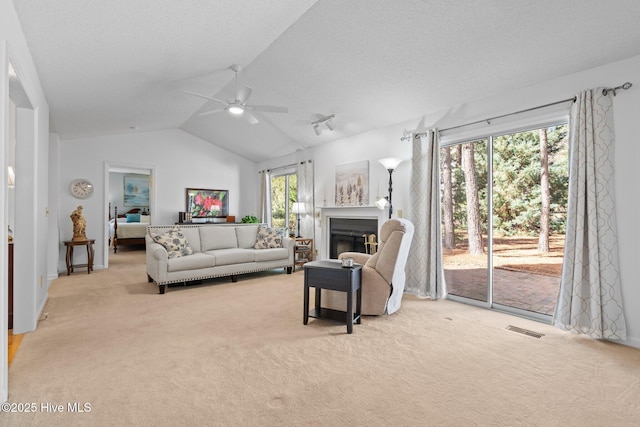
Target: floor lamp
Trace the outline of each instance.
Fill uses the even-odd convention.
[[[296,214],[297,216],[297,233],[296,238],[300,238],[302,237],[300,233],[300,214],[306,213],[305,212],[304,203],[300,202],[294,202],[292,208],[292,212]]]
[[[389,207],[389,219],[391,219],[393,210],[392,203],[392,173],[402,161],[402,159],[394,158],[384,158],[379,160],[379,161],[387,170],[389,174],[388,192],[388,196],[383,197],[377,200],[375,204],[380,209],[384,209],[388,203]]]

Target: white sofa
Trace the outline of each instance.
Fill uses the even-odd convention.
[[[194,254],[170,257],[167,249],[152,238],[150,233],[160,234],[171,231],[175,226],[149,226],[145,237],[146,247],[146,268],[149,282],[155,282],[159,287],[159,293],[164,294],[166,285],[225,276],[230,276],[233,282],[238,281],[236,275],[285,267],[287,274],[291,274],[294,263],[294,250],[295,240],[287,237],[282,238],[282,247],[262,249],[255,249],[259,225],[255,224],[200,224],[198,225],[182,225],[176,226],[188,242]]]

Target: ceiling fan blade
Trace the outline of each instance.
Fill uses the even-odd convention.
[[[242,85],[237,91],[236,97],[236,101],[242,104],[245,104],[250,96],[251,96],[253,89],[252,87],[246,85]]]
[[[185,93],[204,99],[211,101],[217,102],[223,104],[227,105],[229,104],[225,101],[220,100],[215,98],[188,91],[184,91]]]
[[[226,109],[224,108],[220,108],[218,109],[217,109],[206,111],[202,113],[198,114],[198,116],[202,116],[211,114],[223,111]]]
[[[288,113],[288,108],[286,107],[277,106],[265,105],[247,105],[246,107],[251,109],[255,111],[267,112],[280,113]]]
[[[259,123],[259,121],[255,116],[245,109],[245,110],[243,113],[243,117],[251,124],[255,124]]]

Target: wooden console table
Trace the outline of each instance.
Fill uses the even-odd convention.
[[[65,241],[64,243],[66,247],[66,261],[67,275],[74,271],[74,268],[86,267],[88,275],[93,270],[94,254],[94,247],[95,239],[87,239],[89,240],[77,241]],[[86,246],[87,252],[87,264],[73,264],[73,254],[75,246]]]

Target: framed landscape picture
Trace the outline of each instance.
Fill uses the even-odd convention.
[[[137,207],[149,207],[149,176],[145,175],[124,175],[124,206]]]
[[[335,206],[368,206],[369,202],[369,161],[360,161],[336,166],[335,197]]]
[[[229,190],[206,189],[186,188],[186,212],[191,213],[192,219],[201,218],[214,218],[227,217],[229,213]]]

